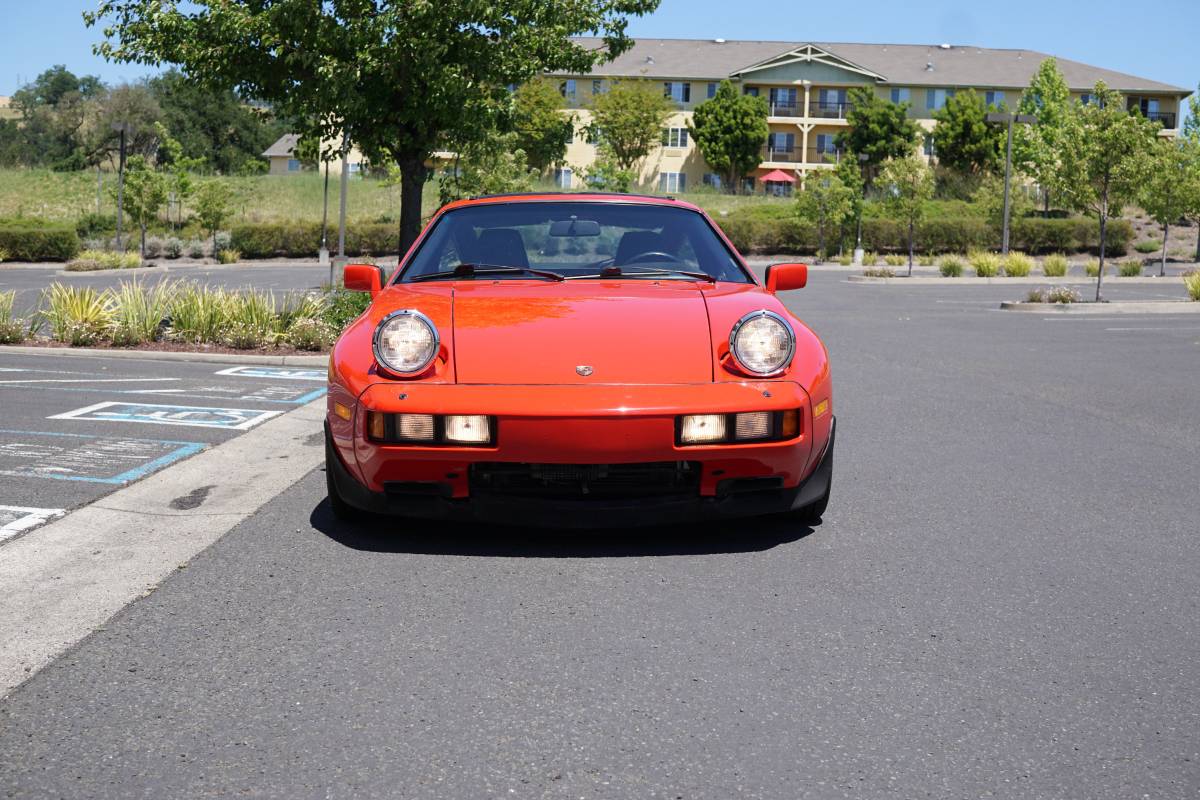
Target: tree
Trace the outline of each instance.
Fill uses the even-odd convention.
[[[639,163],[662,142],[662,130],[674,109],[672,101],[663,95],[661,84],[640,80],[625,80],[612,83],[606,93],[593,95],[590,105],[592,120],[588,127],[590,139],[610,156],[618,169],[636,174]]]
[[[490,139],[469,143],[465,148],[460,148],[453,169],[439,176],[439,199],[442,204],[466,197],[493,194],[528,191],[532,190],[539,173],[527,164],[525,154],[519,147],[519,133],[496,134]]]
[[[993,171],[1004,163],[1005,130],[1000,126],[989,124],[986,120],[987,113],[996,108],[985,105],[984,98],[970,88],[948,98],[943,108],[934,111],[932,116],[937,122],[932,135],[939,165],[945,166],[963,173],[974,175]]]
[[[836,146],[855,154],[867,154],[866,166],[872,171],[887,159],[904,159],[914,153],[918,143],[918,125],[908,117],[909,103],[896,104],[880,98],[869,88],[857,87],[850,91],[851,110],[847,113],[848,128],[837,135]]]
[[[767,99],[741,93],[727,80],[722,80],[713,97],[697,105],[688,127],[706,163],[717,173],[723,176],[728,186],[737,194],[743,175],[755,169],[762,160],[762,149],[769,136]]]
[[[141,155],[133,155],[127,162],[124,179],[122,206],[123,210],[140,229],[140,253],[144,258],[147,227],[155,218],[167,199],[167,184],[163,175],[152,170],[145,157]],[[111,189],[114,199],[117,194],[115,186]]]
[[[1188,99],[1188,108],[1189,112],[1182,124],[1181,134],[1183,138],[1200,145],[1200,84]]]
[[[68,171],[87,167],[87,159],[83,145],[84,129],[91,105],[104,90],[103,84],[94,76],[77,77],[60,64],[40,74],[35,80],[15,91],[11,106],[22,114],[16,141],[10,150],[14,161],[27,165],[45,165],[57,170]]]
[[[93,49],[111,61],[180,64],[184,73],[211,88],[234,89],[242,96],[272,104],[278,113],[318,129],[296,131],[330,138],[344,132],[373,163],[396,162],[401,174],[400,252],[404,252],[420,233],[422,192],[432,155],[447,141],[460,145],[493,131],[492,122],[509,103],[507,85],[521,84],[549,70],[584,75],[597,64],[620,55],[633,44],[625,32],[629,16],[653,12],[660,0],[579,0],[569,3],[547,3],[541,0],[406,2],[366,0],[350,3],[315,3],[311,0],[199,0],[185,4],[175,0],[101,0],[97,11],[83,15],[89,27],[105,21],[106,40]],[[603,36],[605,46],[598,48],[572,37],[589,31]]]
[[[852,222],[857,229],[861,222],[861,217],[864,205],[864,183],[861,167],[856,158],[842,158],[834,169],[834,173],[838,178],[847,191],[850,203],[850,214],[844,219],[838,247],[844,246],[844,242],[854,233],[850,228]],[[857,239],[854,246],[857,247]]]
[[[168,189],[176,196],[178,222],[182,222],[183,203],[186,198],[190,197],[194,189],[191,173],[203,166],[203,159],[184,157],[181,143],[173,138],[162,124],[155,122],[155,131],[159,140],[158,164],[169,171]]]
[[[1016,113],[1037,116],[1037,125],[1016,125],[1014,130],[1013,163],[1015,169],[1030,176],[1043,188],[1044,212],[1048,217],[1051,194],[1061,188],[1059,152],[1059,144],[1066,121],[1072,110],[1070,91],[1053,57],[1041,62],[1028,88],[1023,91]]]
[[[200,185],[196,193],[195,210],[202,227],[212,239],[214,255],[216,255],[216,234],[230,213],[230,207],[232,199],[232,191],[226,183],[216,180],[210,180]]]
[[[1091,103],[1073,105],[1057,143],[1059,148],[1061,195],[1068,206],[1079,211],[1096,215],[1099,221],[1099,265],[1095,301],[1100,302],[1107,240],[1107,223],[1111,216],[1119,215],[1124,205],[1137,197],[1140,178],[1138,162],[1154,143],[1159,125],[1127,111],[1122,96],[1101,81],[1093,89]]]
[[[602,191],[629,192],[637,177],[634,171],[629,169],[623,169],[617,165],[611,153],[602,146],[598,148],[595,160],[582,172],[587,188]]]
[[[573,136],[575,127],[575,115],[563,113],[563,97],[549,81],[539,78],[523,84],[513,93],[513,127],[516,134],[514,145],[521,150],[528,165],[540,174],[550,167],[563,161],[568,143]]]
[[[908,234],[908,276],[912,275],[916,223],[923,217],[925,203],[933,197],[934,181],[932,171],[922,159],[914,155],[903,158],[894,158],[884,162],[877,182],[883,193],[883,202],[888,211],[907,224]]]
[[[971,196],[971,201],[982,209],[987,220],[999,230],[1003,227],[1004,197],[1004,178],[998,175],[988,174],[983,177],[979,185]],[[1009,207],[1010,219],[1023,217],[1032,211],[1033,204],[1023,186],[1011,185],[1009,195]]]
[[[1162,226],[1162,246],[1160,268],[1160,276],[1165,276],[1168,240],[1170,225],[1184,217],[1200,217],[1200,144],[1181,138],[1179,142],[1159,138],[1144,156],[1139,169],[1141,177],[1137,201],[1148,215]]]
[[[122,123],[130,126],[126,139],[127,154],[143,156],[148,162],[155,159],[160,145],[158,125],[162,117],[161,111],[152,93],[144,84],[124,84],[108,90],[89,104],[84,139],[86,166],[92,166],[107,161],[115,167],[119,149],[119,134],[113,126]]]
[[[828,171],[809,176],[805,184],[805,189],[796,196],[796,212],[800,218],[814,222],[818,233],[818,258],[827,258],[829,251],[827,234],[839,230],[846,220],[853,217],[854,211],[853,193],[834,172]]]

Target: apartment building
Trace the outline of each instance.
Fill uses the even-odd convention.
[[[836,135],[846,128],[852,87],[867,87],[884,99],[910,104],[909,114],[927,132],[918,151],[932,158],[933,113],[958,91],[972,88],[990,103],[1014,106],[1047,54],[1026,50],[992,49],[969,46],[709,40],[639,39],[630,50],[586,75],[556,75],[563,97],[581,121],[565,155],[567,165],[555,173],[556,182],[565,189],[583,186],[581,173],[595,159],[595,149],[581,129],[590,121],[586,103],[615,80],[637,78],[660,82],[677,107],[664,132],[662,145],[644,161],[640,177],[643,186],[679,193],[701,185],[719,185],[721,179],[706,165],[686,127],[696,105],[713,96],[720,81],[728,79],[743,92],[768,99],[770,133],[758,168],[746,180],[745,190],[785,193],[816,171],[830,169],[844,156],[835,143]],[[1180,123],[1181,102],[1191,92],[1184,88],[1060,58],[1056,62],[1075,98],[1087,101],[1090,89],[1100,80],[1123,93],[1128,104],[1163,126],[1163,135],[1174,135]],[[601,47],[601,40],[583,39],[583,43]]]

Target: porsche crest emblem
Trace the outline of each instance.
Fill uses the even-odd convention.
[[[586,365],[581,365],[574,367],[577,374],[583,377],[587,377],[592,375],[594,371],[592,366]]]

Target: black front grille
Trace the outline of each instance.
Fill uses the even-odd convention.
[[[542,497],[569,499],[616,499],[666,495],[695,494],[698,490],[701,470],[698,462],[681,461],[623,464],[586,464],[478,463],[471,466],[469,476],[471,492],[489,492],[511,496]]]

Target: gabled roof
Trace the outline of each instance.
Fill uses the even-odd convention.
[[[845,59],[838,57],[823,49],[811,44],[807,44],[737,71],[731,75],[745,78],[758,71],[771,69],[795,63],[819,63],[862,75],[880,81],[886,80],[884,76]]]
[[[298,134],[286,134],[282,136],[265,151],[262,154],[263,157],[292,157],[296,146],[300,137]]]
[[[591,74],[597,77],[642,77],[662,79],[682,79],[719,80],[740,75],[746,80],[753,80],[752,70],[769,66],[773,62],[785,62],[795,54],[808,52],[813,59],[828,59],[840,66],[848,65],[884,83],[905,86],[964,86],[1022,89],[1028,85],[1039,64],[1051,55],[1030,50],[985,48],[959,45],[840,43],[697,39],[637,39],[633,47],[612,61],[596,67]],[[1141,91],[1188,94],[1188,89],[1059,57],[1057,63],[1069,87],[1077,91],[1090,89],[1099,79],[1124,93]],[[575,41],[597,49],[604,47],[601,38],[582,38]]]

